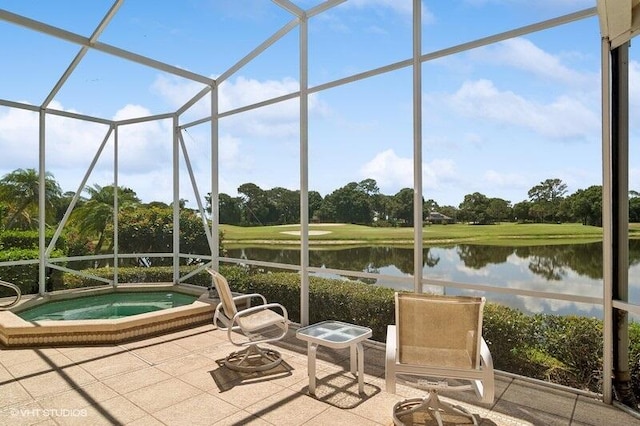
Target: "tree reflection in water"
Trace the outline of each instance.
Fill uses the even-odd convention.
[[[556,292],[595,297],[602,297],[602,242],[594,243],[512,247],[462,244],[453,246],[424,247],[423,274],[425,278],[541,291]],[[344,248],[338,247],[311,249],[309,256],[310,266],[395,276],[413,276],[413,249],[405,247],[381,246],[361,246]],[[561,301],[545,301],[545,306],[526,300],[533,298],[500,294],[492,298],[528,312],[539,312],[544,311],[600,315],[601,307]],[[227,250],[229,257],[296,265],[300,262],[300,250],[293,248],[272,247],[247,247]],[[640,240],[630,240],[630,302],[640,303]],[[398,288],[398,284],[380,279],[360,279],[361,281]],[[451,289],[450,294],[462,292]]]

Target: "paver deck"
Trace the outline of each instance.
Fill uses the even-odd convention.
[[[0,349],[0,424],[15,425],[268,425],[392,425],[391,411],[394,404],[404,398],[421,395],[421,391],[405,386],[398,386],[398,394],[387,394],[384,384],[384,346],[376,343],[365,344],[365,382],[363,395],[358,394],[358,383],[349,372],[349,350],[318,348],[316,397],[310,396],[308,390],[306,343],[295,338],[295,327],[286,340],[271,345],[283,354],[284,364],[272,371],[252,374],[233,372],[222,366],[219,361],[235,348],[226,339],[226,335],[209,324],[153,338],[116,345],[23,349]],[[457,393],[455,399],[478,416],[481,425],[640,425],[639,419],[615,407],[609,406],[591,397],[545,386],[522,379],[496,374],[496,398],[493,404],[480,404],[471,393]],[[436,424],[432,418],[416,419],[416,424]],[[464,424],[465,419],[452,419],[450,424]]]

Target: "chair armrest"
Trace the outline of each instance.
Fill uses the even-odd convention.
[[[255,293],[251,293],[253,294],[244,294],[232,297],[232,298],[234,302],[241,301],[246,299],[250,299],[255,297],[261,299],[262,303],[265,304],[267,303],[266,298],[261,294]]]
[[[222,307],[222,303],[218,303],[214,312],[213,322],[219,329],[224,331],[228,328],[230,330],[235,330],[239,327],[235,323],[240,314],[247,315],[256,311],[257,310],[274,307],[282,310],[286,321],[288,321],[288,317],[286,309],[284,306],[277,304],[266,304],[266,300],[262,295],[256,294],[246,294],[248,295],[243,295],[233,298],[234,303],[239,300],[243,300],[248,299],[254,296],[258,296],[262,298],[263,304],[248,308],[238,311],[233,318],[229,318],[225,315]],[[217,325],[219,320],[224,326],[224,328]]]
[[[232,322],[224,313],[223,306],[221,302],[217,304],[214,312],[213,321],[213,325],[219,329],[225,331],[231,327]],[[223,323],[224,327],[218,326],[218,322]]]
[[[396,325],[388,325],[387,328],[385,356],[385,383],[386,391],[389,393],[396,394],[396,382],[395,371],[397,342],[396,337]]]
[[[489,349],[487,344],[484,338],[481,338],[481,345],[480,350],[481,362],[483,366],[493,370],[493,365],[492,356]]]
[[[288,313],[286,309],[283,305],[276,303],[269,303],[248,308],[237,312],[232,319],[228,328],[227,329],[227,337],[231,343],[237,346],[243,346],[252,342],[256,342],[257,341],[250,337],[251,331],[247,334],[243,328],[238,324],[237,326],[238,319],[244,316],[247,316],[253,313],[260,311],[268,310],[272,308],[280,309],[282,312],[282,321],[276,321],[266,324],[264,328],[271,326],[277,326],[282,329],[282,333],[277,337],[262,339],[260,339],[260,342],[266,342],[279,340],[285,336],[288,330],[289,324]],[[232,336],[232,332],[239,329],[242,330],[243,334],[248,337],[248,341],[242,342],[235,342]]]
[[[386,346],[386,360],[392,359],[395,363],[396,353],[396,347],[397,343],[396,336],[396,325],[387,325]]]
[[[485,377],[482,383],[482,402],[489,403],[493,403],[495,393],[494,370],[493,362],[491,354],[487,344],[483,337],[481,340],[480,352],[482,369]]]
[[[287,322],[288,320],[288,313],[286,309],[283,305],[276,303],[268,303],[248,308],[237,312],[234,316],[232,320],[232,324],[236,322],[237,318],[248,315],[255,312],[272,308],[277,308],[282,311],[282,315]]]

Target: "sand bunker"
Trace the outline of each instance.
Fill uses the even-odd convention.
[[[309,231],[309,235],[323,235],[331,233],[332,231],[311,230],[309,230]],[[291,235],[300,235],[300,231],[299,230],[297,231],[281,231],[280,233]]]

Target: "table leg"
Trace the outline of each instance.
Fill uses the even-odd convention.
[[[352,344],[351,346],[350,344],[350,372],[355,375],[357,375],[357,350],[356,345]]]
[[[309,388],[309,393],[315,396],[316,374],[316,354],[318,345],[314,343],[308,342],[308,366]]]
[[[364,393],[364,357],[363,346],[361,342],[358,342],[356,346],[357,358],[357,364],[358,370],[357,374],[358,378],[359,393]]]

